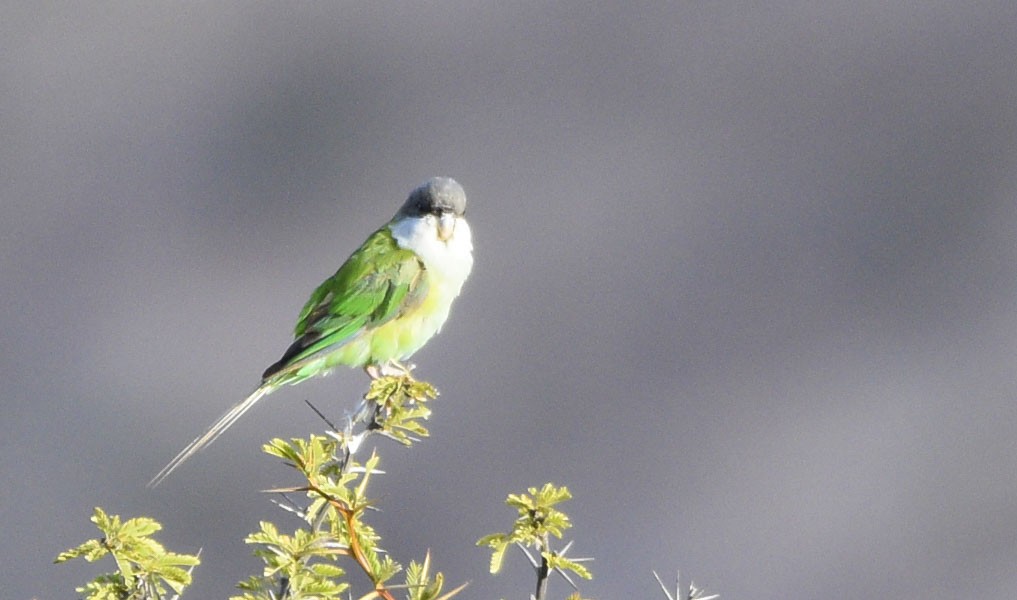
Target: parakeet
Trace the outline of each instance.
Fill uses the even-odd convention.
[[[316,288],[298,316],[294,340],[279,360],[265,370],[260,385],[245,399],[230,409],[203,434],[188,445],[148,483],[152,488],[193,455],[214,441],[260,400],[280,387],[327,373],[340,365],[365,369],[372,378],[403,368],[402,364],[440,330],[473,265],[471,229],[465,219],[466,197],[461,185],[449,177],[433,177],[415,189],[392,219],[374,233],[344,262],[337,272]]]

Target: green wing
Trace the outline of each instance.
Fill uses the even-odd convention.
[[[303,360],[341,346],[363,331],[379,326],[416,305],[426,294],[424,266],[414,253],[399,247],[386,226],[369,237],[359,249],[351,255],[333,276],[323,282],[313,293],[301,312],[295,328],[295,340],[280,360],[268,368],[262,378],[267,379],[290,366]]]

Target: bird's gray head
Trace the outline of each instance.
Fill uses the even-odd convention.
[[[466,197],[462,186],[452,178],[444,177],[433,177],[412,191],[405,203],[399,211],[398,215],[405,217],[421,217],[429,214],[437,216],[450,213],[459,216],[464,215],[466,206]]]

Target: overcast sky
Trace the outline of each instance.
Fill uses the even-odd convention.
[[[462,598],[526,598],[534,583],[522,556],[510,553],[506,572],[492,578],[475,539],[510,525],[505,495],[551,480],[572,488],[574,555],[596,557],[584,595],[604,599],[660,597],[651,573],[688,575],[723,598],[1017,598],[1017,6],[1007,2],[812,2],[421,3],[26,3],[0,11],[0,411],[0,539],[4,539],[2,596],[16,600],[64,598],[107,565],[51,565],[55,554],[96,534],[88,520],[93,507],[161,520],[161,540],[177,552],[204,551],[189,598],[224,598],[261,566],[242,539],[267,518],[291,530],[299,525],[257,490],[294,483],[290,471],[257,450],[270,437],[303,436],[322,427],[303,399],[341,414],[366,389],[366,376],[353,369],[278,392],[153,492],[143,486],[183,445],[257,385],[262,370],[281,356],[306,296],[372,231],[390,218],[412,188],[431,175],[452,175],[466,187],[476,250],[474,272],[442,333],[416,355],[417,375],[439,386],[431,438],[409,451],[383,442],[377,525],[394,557],[405,564],[429,550],[450,583],[472,582]]]

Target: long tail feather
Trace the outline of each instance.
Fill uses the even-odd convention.
[[[146,487],[153,488],[158,485],[178,467],[195,454],[211,444],[261,399],[276,389],[278,386],[267,381],[245,399],[231,408],[221,417],[203,434],[194,440],[182,450],[148,483]]]

